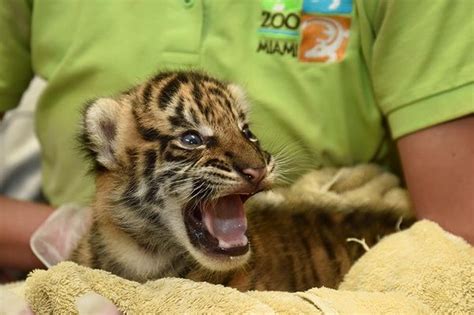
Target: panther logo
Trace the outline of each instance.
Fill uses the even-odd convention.
[[[346,48],[349,36],[349,32],[350,20],[342,17],[321,17],[312,16],[308,17],[303,17],[303,21],[301,27],[302,40],[300,50],[300,60],[305,61],[334,62],[342,59]]]

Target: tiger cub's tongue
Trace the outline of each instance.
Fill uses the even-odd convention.
[[[211,235],[215,237],[219,242],[219,247],[224,248],[229,248],[241,246],[245,246],[248,241],[245,234],[247,227],[247,222],[242,201],[239,195],[230,195],[217,199],[215,203],[205,204],[202,207],[203,221]]]

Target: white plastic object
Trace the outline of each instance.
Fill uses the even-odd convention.
[[[72,204],[66,204],[55,210],[46,220],[33,234],[30,240],[30,246],[33,252],[42,263],[48,268],[62,261],[68,260],[70,256],[82,237],[90,227],[92,222],[92,214],[90,209]]]
[[[79,315],[118,315],[122,314],[114,304],[108,299],[103,296],[98,294],[94,292],[89,292],[79,297],[76,301],[76,305]]]

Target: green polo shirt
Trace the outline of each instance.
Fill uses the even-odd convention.
[[[36,129],[42,148],[44,194],[54,206],[69,202],[86,203],[93,191],[93,180],[87,173],[87,166],[75,143],[80,117],[80,109],[86,100],[119,92],[163,69],[202,69],[220,78],[237,82],[246,88],[253,105],[251,117],[254,131],[265,145],[275,149],[282,148],[291,156],[302,159],[305,166],[344,165],[370,161],[385,163],[390,159],[391,140],[415,131],[474,112],[473,97],[473,22],[474,2],[470,0],[415,1],[411,0],[174,0],[107,1],[101,0],[44,0],[40,1],[0,0],[0,112],[15,107],[34,73],[47,80],[48,86],[40,98],[36,118]]]

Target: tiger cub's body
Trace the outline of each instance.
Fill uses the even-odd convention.
[[[303,291],[311,288],[323,286],[336,289],[352,265],[365,251],[364,247],[356,242],[348,242],[350,238],[362,240],[370,247],[376,244],[383,236],[396,232],[400,217],[392,213],[378,213],[361,209],[345,214],[338,214],[309,206],[306,210],[295,213],[293,209],[277,206],[262,210],[251,211],[248,215],[249,225],[248,233],[252,251],[252,255],[246,265],[234,271],[214,273],[209,272],[206,268],[193,268],[176,273],[175,276],[219,284],[236,288],[242,291],[256,290]],[[404,218],[400,227],[405,228],[414,222],[412,218]],[[191,263],[188,267],[195,265]]]
[[[394,231],[398,217],[392,214],[357,211],[344,214],[309,208],[296,213],[288,209],[268,209],[249,212],[247,220],[243,204],[249,196],[259,191],[268,189],[278,174],[278,166],[270,154],[262,150],[257,139],[249,130],[246,116],[247,102],[244,94],[239,87],[196,72],[166,72],[159,75],[116,98],[104,98],[91,103],[85,110],[82,142],[95,161],[97,192],[93,205],[94,217],[91,229],[82,239],[71,259],[81,264],[110,271],[125,278],[142,282],[168,276],[174,276],[227,285],[243,290],[256,289],[295,291],[320,286],[335,287],[351,265],[364,251],[359,245],[345,242],[347,237],[364,238],[370,246],[380,237]]]

